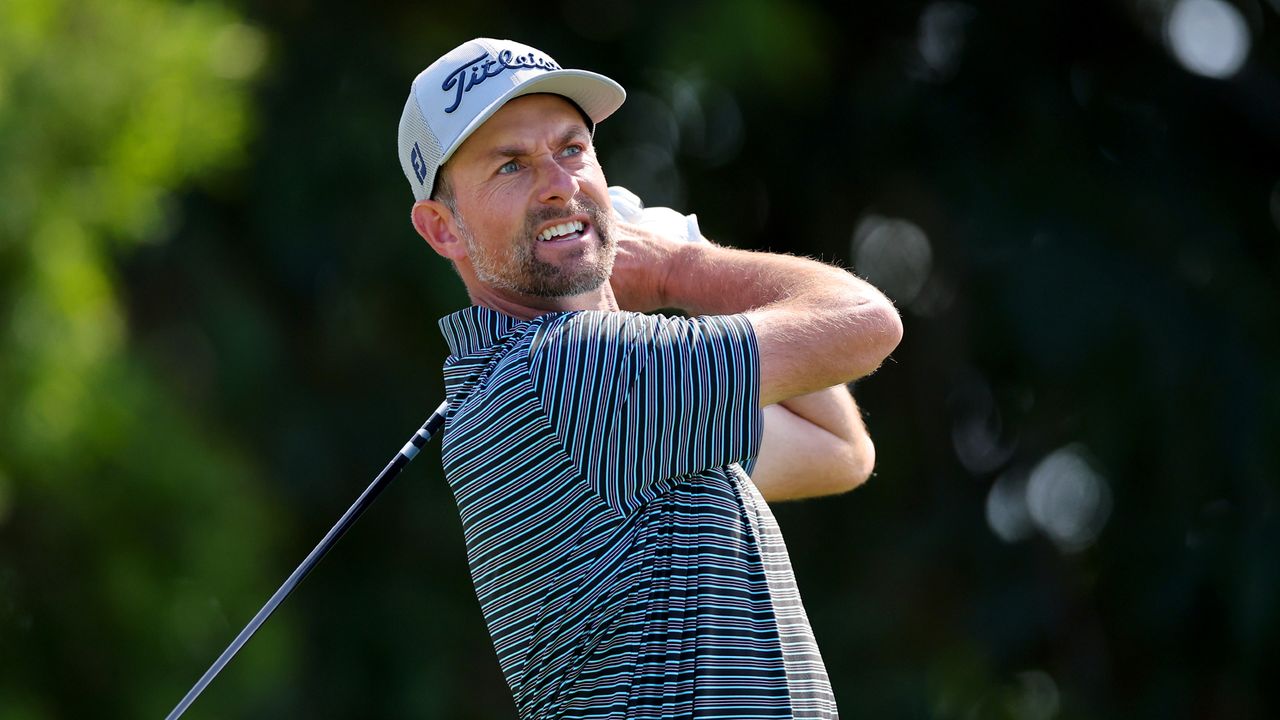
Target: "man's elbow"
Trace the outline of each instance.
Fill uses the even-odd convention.
[[[860,305],[856,314],[856,327],[852,328],[848,336],[851,345],[848,349],[849,357],[858,359],[855,379],[873,374],[897,347],[902,339],[904,331],[901,318],[895,306],[886,298],[867,301]]]
[[[869,437],[864,436],[858,440],[846,441],[838,457],[827,463],[825,470],[819,477],[811,478],[806,487],[799,493],[797,497],[825,497],[845,494],[864,484],[873,473],[875,458],[874,446]]]
[[[875,462],[875,451],[874,444],[867,434],[848,442],[848,458],[842,465],[842,471],[835,480],[832,494],[840,494],[848,492],[864,484],[872,475]]]
[[[877,303],[871,320],[874,329],[872,341],[873,352],[877,360],[877,368],[895,350],[902,340],[904,331],[902,320],[896,308],[892,303],[886,299]]]
[[[900,344],[904,334],[904,328],[900,314],[892,303],[886,303],[880,310],[880,320],[884,328],[882,341],[884,345],[883,350],[885,358]]]

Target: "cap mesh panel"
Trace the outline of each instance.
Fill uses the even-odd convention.
[[[426,199],[430,197],[442,154],[442,149],[438,140],[427,124],[416,99],[416,93],[411,92],[400,121],[399,130],[399,153],[402,169],[411,186],[417,200]],[[426,175],[420,184],[415,173],[411,155],[416,142],[426,165]]]

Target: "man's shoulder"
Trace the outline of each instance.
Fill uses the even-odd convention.
[[[650,314],[622,311],[588,311],[584,310],[540,316],[529,324],[526,348],[535,360],[551,358],[563,359],[572,356],[584,356],[610,362],[635,352],[665,354],[698,353],[725,346],[748,347],[752,345],[753,332],[747,317],[739,315],[684,317],[678,315]]]
[[[722,327],[728,325],[736,326],[747,322],[745,315],[707,315],[691,317],[677,314],[653,313],[644,313],[621,310],[580,310],[574,311],[550,313],[535,318],[531,323],[547,329],[559,331],[596,332],[615,332],[629,329],[634,331],[670,328],[676,330],[686,327],[694,328],[710,326]]]
[[[679,333],[681,327],[695,321],[684,317],[626,311],[582,310],[541,316],[532,322],[530,331],[533,335],[533,345],[536,350],[552,345],[584,346],[615,343],[619,344],[650,343],[660,336],[674,332]]]

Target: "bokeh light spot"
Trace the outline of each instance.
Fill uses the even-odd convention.
[[[952,442],[957,457],[966,470],[976,475],[981,475],[996,470],[1010,458],[1016,443],[1006,438],[1003,418],[989,384],[982,376],[976,373],[971,373],[951,391],[948,403],[952,417]]]
[[[1026,503],[1031,518],[1038,528],[1065,552],[1076,552],[1092,544],[1108,519],[1111,511],[1111,496],[1108,482],[1089,464],[1084,447],[1073,443],[1051,453],[1032,469],[1026,488]]]
[[[945,80],[953,76],[957,70],[966,40],[966,26],[976,12],[972,7],[958,2],[945,1],[932,3],[922,11],[918,25],[917,48],[924,65],[928,68],[930,79]]]
[[[998,478],[989,491],[985,505],[986,520],[993,533],[1005,542],[1012,543],[1027,539],[1034,533],[1035,528],[1031,520],[1026,501],[1026,477],[1020,473],[1008,472]]]
[[[672,114],[679,126],[680,152],[696,158],[709,167],[722,165],[738,155],[744,141],[745,133],[740,107],[734,95],[723,86],[710,82],[698,75],[672,75],[667,82],[669,102]]]
[[[932,249],[927,236],[921,228],[908,220],[871,214],[863,217],[857,224],[853,235],[852,248],[856,272],[874,284],[900,305],[909,305],[919,295],[927,280],[932,267]]]
[[[228,79],[238,80],[250,77],[260,69],[266,57],[267,43],[264,35],[260,30],[242,23],[229,23],[221,28],[213,37],[210,49],[211,53],[210,68],[216,76]]]
[[[1011,703],[1011,716],[1020,720],[1050,720],[1058,715],[1060,708],[1060,694],[1057,683],[1049,674],[1041,670],[1031,670],[1017,674],[1019,688]]]
[[[1179,0],[1167,17],[1165,33],[1170,50],[1185,69],[1196,74],[1217,79],[1229,78],[1239,71],[1249,53],[1251,38],[1244,17],[1235,7],[1221,0]]]
[[[607,158],[606,167],[617,168],[616,174],[620,183],[643,199],[646,206],[681,208],[685,203],[685,193],[683,179],[672,153],[662,146],[650,144],[638,144],[617,150]]]

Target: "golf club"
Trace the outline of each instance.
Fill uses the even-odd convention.
[[[356,500],[257,613],[169,714],[166,720],[175,720],[180,717],[290,593],[359,518],[406,465],[417,455],[420,450],[443,426],[448,405],[447,401],[441,404]]]

